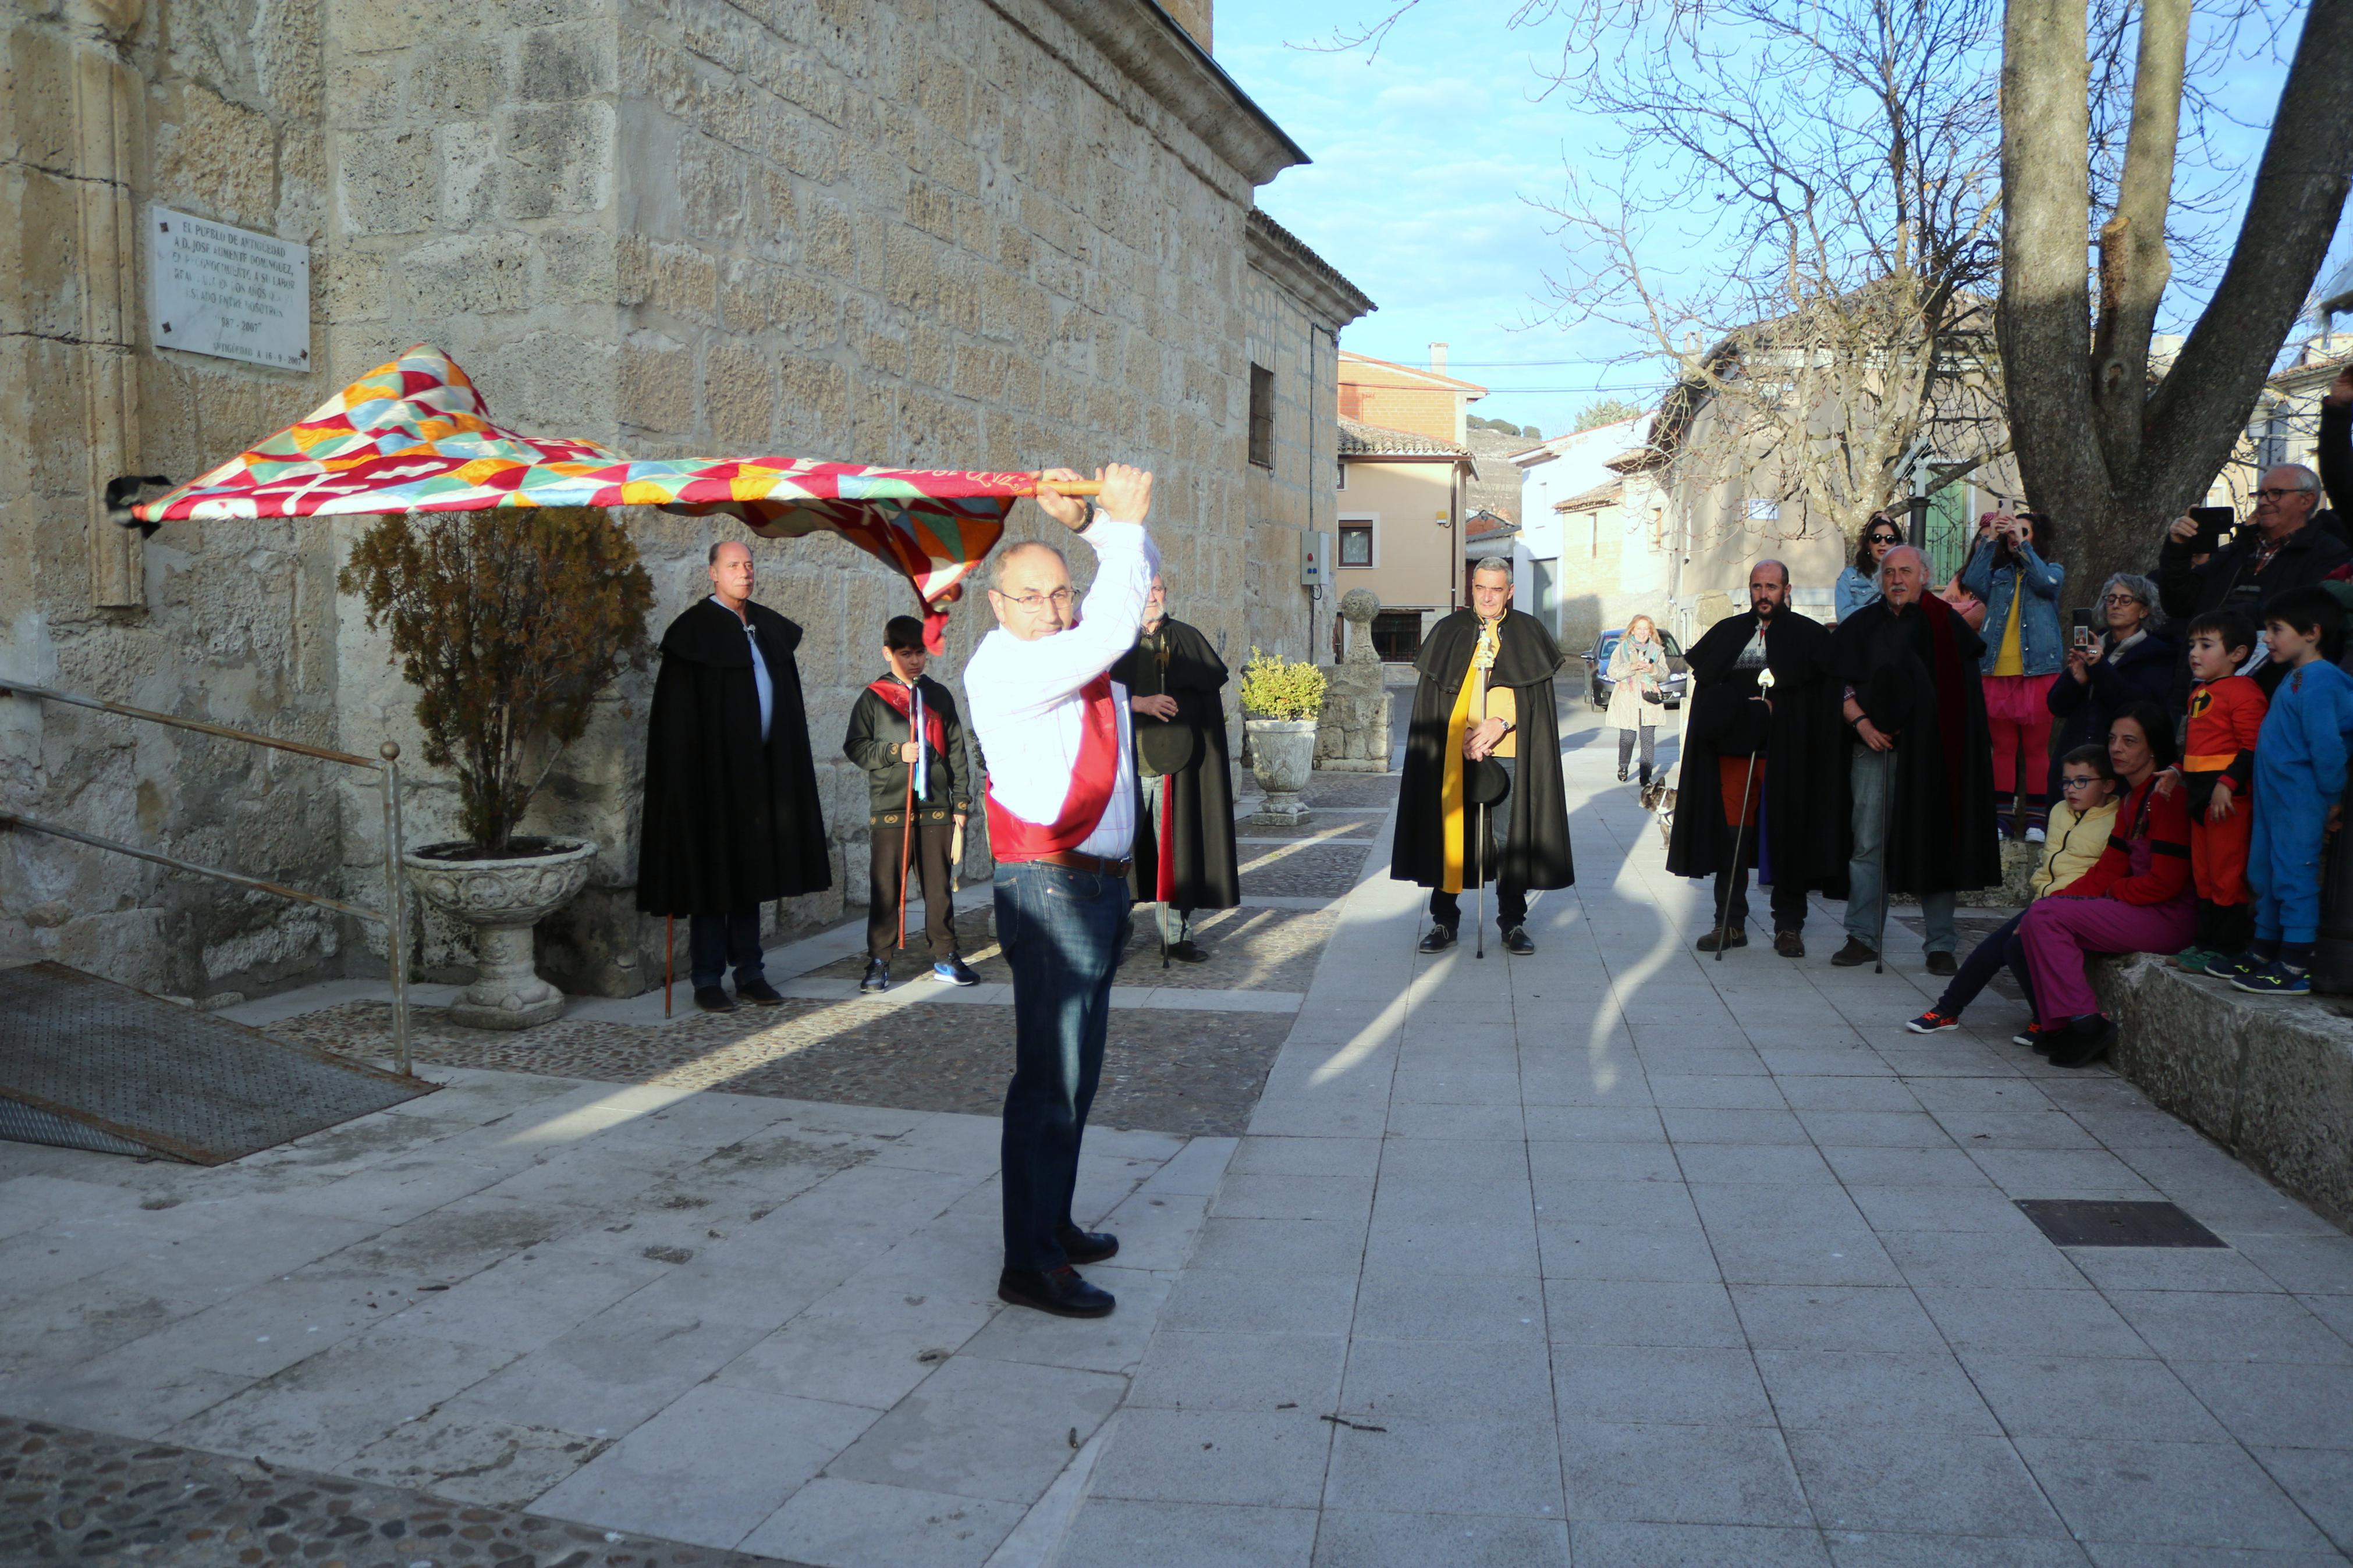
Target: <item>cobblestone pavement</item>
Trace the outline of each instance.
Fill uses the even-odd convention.
[[[663,1542],[501,1509],[458,1503],[422,1493],[183,1448],[0,1416],[0,1563],[79,1563],[90,1568],[776,1568],[779,1561]]]

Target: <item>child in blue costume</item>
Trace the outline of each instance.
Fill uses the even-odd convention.
[[[2247,953],[2209,968],[2242,990],[2262,994],[2308,995],[2308,972],[2317,928],[2322,863],[2327,833],[2336,826],[2353,742],[2353,679],[2329,660],[2341,639],[2342,610],[2327,589],[2309,586],[2281,593],[2264,606],[2264,634],[2273,662],[2287,669],[2274,693],[2255,746],[2254,816],[2246,875],[2255,896],[2254,940]]]

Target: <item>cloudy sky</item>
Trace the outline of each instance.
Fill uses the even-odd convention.
[[[1553,33],[1508,26],[1516,0],[1425,0],[1390,33],[1377,55],[1305,48],[1388,13],[1396,0],[1225,0],[1215,17],[1218,60],[1314,159],[1260,191],[1260,204],[1372,296],[1380,310],[1345,331],[1344,347],[1403,363],[1423,363],[1430,342],[1449,342],[1452,372],[1494,389],[1475,411],[1540,426],[1548,435],[1567,427],[1578,408],[1605,393],[1646,402],[1662,384],[1651,365],[1610,363],[1634,345],[1616,328],[1547,320],[1546,276],[1561,272],[1564,250],[1546,214],[1534,205],[1561,194],[1566,168],[1590,162],[1610,130],[1558,99],[1543,100],[1537,64],[1557,58]],[[2279,67],[2256,58],[2231,73],[2233,91],[2259,124],[2277,97]],[[2353,224],[2340,229],[2325,277],[2353,253]]]

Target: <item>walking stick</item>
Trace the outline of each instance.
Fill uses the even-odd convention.
[[[1474,932],[1474,957],[1483,961],[1484,891],[1488,856],[1487,805],[1482,803],[1479,806],[1477,845],[1477,873],[1476,918]]]
[[[1896,761],[1892,746],[1884,755],[1883,799],[1880,829],[1880,893],[1874,961],[1874,974],[1883,973],[1884,932],[1891,894],[1887,872],[1887,840],[1893,814],[1893,776]]]
[[[674,959],[674,915],[666,915],[665,936],[665,1019],[671,1017],[671,991]]]
[[[908,766],[908,781],[905,815],[902,820],[902,841],[901,875],[899,880],[898,914],[898,950],[904,951],[906,944],[906,897],[913,837],[914,834],[914,819],[913,816],[914,767],[911,763]]]
[[[1747,814],[1749,792],[1753,786],[1757,758],[1759,753],[1752,752],[1739,803],[1733,857],[1729,869],[1736,877],[1743,867],[1742,856],[1745,818]],[[1727,932],[1730,899],[1728,890],[1720,906],[1715,961],[1722,962]],[[1758,683],[1760,689],[1768,693],[1775,683],[1771,669],[1767,668],[1759,673]]]

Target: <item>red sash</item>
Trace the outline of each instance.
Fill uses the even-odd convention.
[[[984,795],[993,858],[1005,863],[1029,860],[1075,848],[1096,830],[1117,779],[1119,756],[1118,714],[1107,671],[1099,675],[1078,693],[1085,702],[1079,751],[1070,784],[1055,821],[1047,825],[1029,823],[1001,806],[990,789]]]
[[[871,683],[867,689],[886,702],[904,721],[910,719],[913,703],[911,689],[886,676]],[[944,724],[935,705],[927,700],[925,707],[924,737],[934,754],[945,758]]]

